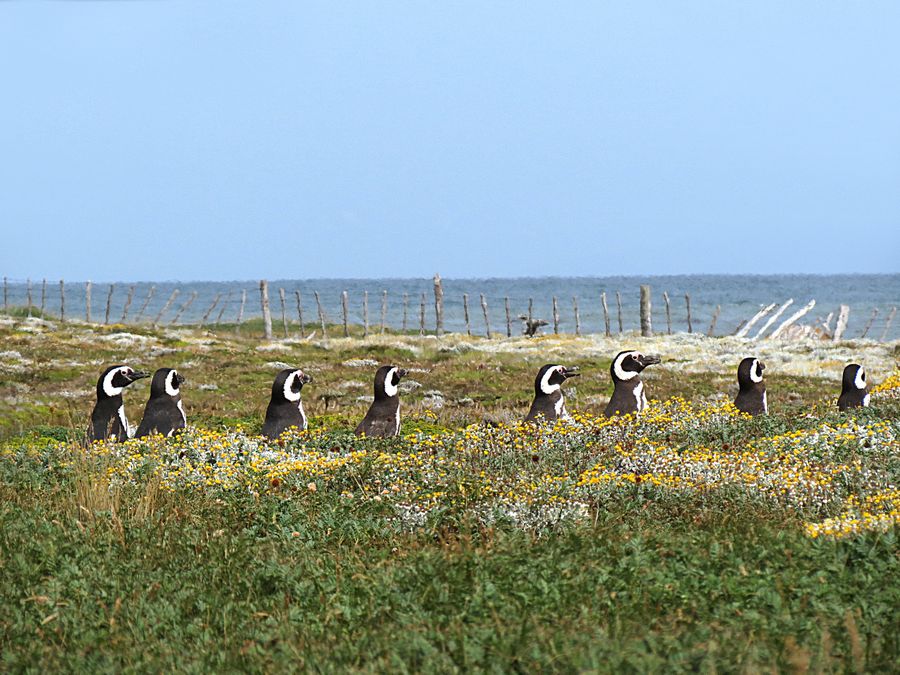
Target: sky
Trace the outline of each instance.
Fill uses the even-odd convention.
[[[9,0],[0,3],[0,275],[113,281],[431,277],[602,276],[618,274],[899,272],[900,268],[900,3],[808,1],[700,2],[352,2],[127,0],[42,2]]]

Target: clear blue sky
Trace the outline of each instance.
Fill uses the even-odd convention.
[[[124,280],[427,276],[439,270],[445,277],[635,274],[717,272],[900,272],[900,2],[483,2],[358,2],[14,1],[0,2],[0,175],[0,273],[12,277]]]

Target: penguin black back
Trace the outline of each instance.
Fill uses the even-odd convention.
[[[646,355],[634,350],[619,352],[610,365],[610,375],[614,384],[613,394],[604,412],[607,417],[621,414],[638,413],[644,410],[647,403],[644,391],[644,385],[640,378],[640,374],[647,366],[661,362],[660,357],[655,355]]]
[[[577,367],[568,368],[564,366],[553,364],[546,364],[539,371],[534,382],[535,395],[530,409],[525,419],[526,422],[535,422],[541,420],[549,422],[568,417],[561,388],[566,379],[579,375]]]
[[[274,439],[281,435],[287,428],[294,427],[304,431],[307,427],[307,420],[301,398],[301,391],[304,385],[310,382],[312,378],[301,370],[288,368],[280,371],[277,375],[272,386],[271,397],[267,409],[262,431],[263,436]]]
[[[368,437],[386,437],[398,435],[400,430],[399,395],[399,382],[407,374],[407,370],[391,365],[380,366],[376,373],[374,385],[374,400],[363,419],[354,431],[357,436],[364,435]]]
[[[137,438],[156,433],[166,436],[170,436],[186,427],[186,420],[179,386],[186,380],[175,369],[161,368],[154,373],[151,383],[150,397],[145,407],[144,414],[135,436]]]
[[[739,391],[734,402],[735,407],[742,412],[754,415],[767,414],[767,398],[765,384],[763,380],[763,372],[765,365],[756,358],[748,357],[742,360],[738,368],[738,377]]]
[[[839,410],[843,411],[858,407],[866,407],[869,405],[870,397],[865,369],[859,364],[849,364],[844,368],[842,378],[842,391],[838,400],[838,404]]]
[[[108,368],[100,375],[96,388],[96,402],[91,414],[88,432],[88,441],[104,440],[112,438],[118,441],[128,440],[128,424],[124,409],[122,394],[124,389],[137,380],[148,376],[148,373],[137,371],[126,365],[116,365]]]

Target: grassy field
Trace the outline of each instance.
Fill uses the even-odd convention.
[[[13,317],[0,322],[0,661],[3,670],[154,671],[466,671],[896,671],[900,666],[900,382],[897,344],[753,344],[766,364],[771,416],[751,420],[730,407],[736,365],[749,346],[731,339],[554,337],[504,340],[399,336],[261,343],[251,326],[216,333],[53,324]],[[116,361],[147,369],[174,365],[189,379],[183,389],[191,429],[179,439],[80,445],[99,370]],[[350,434],[371,393],[372,360],[412,368],[400,439],[359,441]],[[270,444],[257,437],[273,376],[283,363],[302,367],[316,378],[303,393],[312,428]],[[612,355],[630,346],[662,354],[663,363],[646,371],[650,409],[639,419],[599,417],[610,391],[607,371]],[[518,425],[530,402],[534,372],[547,361],[580,366],[585,374],[568,389],[573,421],[542,428]],[[865,363],[877,388],[870,408],[845,416],[835,410],[841,369],[850,359]],[[125,396],[131,421],[138,419],[148,386],[140,381]]]

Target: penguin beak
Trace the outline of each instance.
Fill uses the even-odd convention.
[[[572,367],[564,367],[563,373],[563,377],[566,379],[573,377],[581,376],[580,375],[579,369],[576,365]]]
[[[649,354],[651,355],[643,355],[638,359],[642,366],[642,367],[646,367],[649,365],[657,364],[661,363],[661,359],[659,355]]]
[[[131,382],[141,379],[146,378],[150,376],[150,372],[140,371],[133,371],[129,376]]]
[[[409,371],[406,369],[401,368],[397,370],[398,377],[402,378],[406,376],[407,375]]]
[[[179,386],[185,382],[186,381],[184,376],[179,373],[179,374],[176,375],[176,379],[177,383]]]
[[[304,373],[303,374],[300,379],[301,379],[302,384],[308,384],[313,381],[313,379],[311,375]]]

